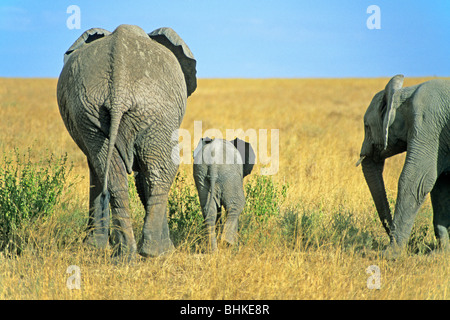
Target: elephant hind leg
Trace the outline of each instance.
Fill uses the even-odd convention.
[[[89,208],[89,216],[87,230],[87,235],[84,241],[87,244],[99,248],[104,249],[108,246],[109,232],[109,228],[110,220],[109,211],[107,216],[103,216],[102,211],[100,207],[100,199],[102,192],[102,187],[101,182],[90,161],[88,161],[88,164],[90,172],[90,185]]]
[[[130,259],[134,258],[136,251],[136,240],[135,242],[129,211],[128,178],[127,172],[124,164],[116,149],[112,155],[108,180],[108,189],[110,196],[109,204],[111,212],[111,235],[110,239],[114,251],[113,256],[122,256]],[[103,211],[100,204],[100,199],[102,192],[105,170],[106,153],[104,149],[96,150],[94,144],[91,149],[92,155],[96,154],[96,157],[90,157],[90,166],[95,183],[95,187],[91,187],[91,203],[93,215],[90,216],[94,219],[94,224],[101,227],[99,231],[103,239],[107,233],[109,228],[109,210],[105,213],[105,217],[101,216]]]
[[[435,235],[439,243],[440,248],[450,252],[449,236],[450,220],[450,174],[443,173],[437,180],[433,189],[430,194],[433,208],[433,223],[434,227]]]
[[[214,252],[217,248],[217,243],[216,224],[219,217],[221,213],[221,206],[216,195],[210,195],[210,181],[205,181],[199,184],[198,191],[199,198],[203,217],[203,222],[204,230],[207,246],[207,251]]]
[[[124,163],[116,151],[114,153],[111,162],[108,187],[111,196],[110,203],[112,215],[112,229],[111,236],[116,256],[123,256],[133,259],[137,250],[136,242],[133,234],[132,223],[129,213],[128,177]]]
[[[166,213],[168,198],[168,194],[170,189],[170,185],[166,186],[162,186],[157,183],[151,182],[155,180],[150,173],[150,175],[145,175],[142,173],[136,174],[136,182],[140,196],[146,211],[143,228],[142,235],[138,245],[139,254],[145,257],[155,257],[173,250],[174,247],[169,235],[169,228]]]
[[[234,192],[240,192],[236,196],[231,199],[225,199],[224,206],[227,212],[227,215],[221,240],[231,245],[237,244],[238,240],[238,225],[239,217],[243,210],[245,205],[245,197],[242,188],[240,190]]]
[[[178,164],[174,163],[171,157],[173,146],[173,142],[170,136],[158,137],[149,134],[142,137],[136,146],[136,159],[140,171],[135,175],[137,189],[146,212],[141,238],[138,245],[139,254],[145,257],[154,257],[172,251],[174,247],[169,234],[169,229],[166,211],[167,207],[169,191],[178,169]]]
[[[205,207],[204,219],[205,229],[207,236],[208,250],[212,252],[217,251],[217,242],[216,227],[217,217],[219,213],[220,206],[216,202],[213,198],[210,202],[209,207]]]

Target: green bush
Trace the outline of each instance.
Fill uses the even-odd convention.
[[[246,197],[246,203],[244,211],[244,214],[248,214],[252,216],[257,223],[265,223],[270,219],[279,215],[281,206],[284,202],[287,196],[288,184],[280,185],[274,182],[270,176],[254,175],[244,186]]]
[[[203,232],[203,218],[199,200],[195,186],[187,183],[186,173],[178,172],[175,178],[170,191],[168,202],[168,221],[170,233],[174,244],[177,245],[183,242],[194,249]]]
[[[44,218],[52,214],[65,186],[66,178],[72,167],[67,168],[67,154],[57,158],[52,154],[48,159],[42,159],[34,164],[31,159],[31,150],[29,149],[27,155],[20,155],[19,151],[15,150],[14,156],[4,154],[3,159],[3,163],[0,169],[0,250],[4,250],[20,252],[26,243],[26,237],[23,233],[32,223],[41,218]]]
[[[281,185],[273,181],[270,176],[254,175],[247,182],[244,186],[246,201],[245,207],[240,219],[239,233],[241,241],[246,242],[252,239],[257,241],[262,244],[271,241],[272,237],[276,236],[277,231],[276,224],[280,217],[281,207],[285,201],[287,195],[288,185],[285,183]]]

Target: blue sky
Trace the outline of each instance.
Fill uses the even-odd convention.
[[[113,31],[120,23],[136,24],[148,32],[163,26],[172,27],[187,43],[197,60],[198,78],[230,78],[387,77],[401,72],[407,76],[450,76],[450,0],[344,0],[340,1],[264,0],[157,0],[120,1],[74,0],[66,1],[2,0],[0,4],[0,77],[58,77],[62,67],[63,53],[87,28],[100,27]],[[81,29],[69,29],[65,23],[70,16],[66,11],[72,3],[80,8]],[[369,5],[377,5],[380,9],[380,29],[368,29],[366,23],[371,14],[366,12]]]

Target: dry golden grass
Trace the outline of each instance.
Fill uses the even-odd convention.
[[[69,136],[60,117],[56,101],[56,79],[0,79],[0,154],[16,148],[24,152],[30,146],[36,156],[60,155],[66,152],[74,167],[70,179],[77,183],[63,200],[65,204],[35,237],[40,241],[36,248],[27,250],[20,256],[13,258],[0,257],[0,299],[448,299],[450,286],[448,257],[440,255],[411,254],[392,262],[381,260],[377,252],[369,249],[365,251],[345,250],[339,246],[325,243],[312,251],[297,245],[293,248],[275,241],[263,247],[249,243],[238,250],[221,251],[215,254],[196,254],[180,249],[169,255],[155,259],[139,260],[129,265],[115,265],[111,263],[108,252],[97,251],[84,247],[79,239],[60,247],[52,237],[54,230],[68,228],[78,220],[69,216],[82,217],[87,215],[88,193],[88,171],[84,156]],[[280,153],[279,172],[273,177],[276,181],[289,183],[286,208],[300,206],[305,210],[316,210],[325,215],[337,212],[351,212],[362,226],[373,218],[374,208],[360,169],[355,167],[363,137],[362,117],[373,95],[384,87],[388,79],[266,79],[262,80],[220,79],[200,79],[197,90],[189,100],[182,126],[193,134],[193,122],[200,119],[203,123],[203,131],[214,127],[224,132],[228,128],[279,129]],[[404,159],[402,155],[387,161],[385,172],[386,187],[390,198],[395,198],[397,181]],[[69,275],[65,272],[69,265],[79,265],[82,275],[81,290],[70,290],[65,286]],[[366,287],[368,276],[365,270],[369,265],[377,265],[381,271],[381,290],[371,290]],[[191,165],[182,164],[179,171],[185,171],[192,184]],[[427,79],[405,79],[405,87]],[[379,223],[376,233],[388,242]],[[422,210],[430,210],[428,201]],[[199,141],[192,141],[193,149]],[[262,168],[258,163],[254,172]],[[424,223],[431,224],[427,217]]]

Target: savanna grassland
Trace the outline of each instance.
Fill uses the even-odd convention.
[[[373,95],[385,86],[387,79],[200,79],[197,90],[188,100],[187,110],[181,127],[188,130],[194,138],[194,121],[202,121],[202,129],[217,128],[225,134],[225,129],[279,129],[279,171],[274,176],[260,176],[263,166],[258,162],[250,176],[245,179],[247,198],[246,212],[241,216],[240,248],[223,249],[214,254],[200,253],[201,240],[195,228],[185,231],[198,220],[190,215],[191,222],[183,222],[177,210],[187,212],[189,205],[197,205],[191,164],[182,164],[174,188],[177,196],[172,197],[172,216],[179,224],[171,224],[177,250],[160,258],[140,259],[130,264],[112,263],[109,250],[98,251],[83,245],[88,207],[89,174],[85,157],[72,140],[64,126],[56,102],[56,79],[0,79],[0,167],[16,153],[30,155],[32,161],[67,154],[67,167],[72,166],[65,179],[63,191],[50,216],[38,220],[26,227],[27,241],[19,255],[0,255],[0,299],[450,299],[450,266],[447,255],[429,253],[436,246],[432,226],[432,211],[428,199],[416,219],[407,254],[395,261],[384,261],[378,254],[389,242],[379,221],[360,167],[355,167],[363,137],[363,115]],[[395,204],[397,182],[404,160],[404,154],[387,160],[384,175],[390,205]],[[81,289],[69,290],[65,284],[69,276],[65,271],[72,264],[81,269]],[[140,231],[143,213],[135,193],[130,189],[132,215],[137,237]],[[380,289],[368,290],[366,269],[373,264],[380,268]],[[258,198],[266,199],[277,210],[267,211]],[[428,80],[421,78],[406,79],[404,85],[408,86]],[[192,151],[199,141],[191,140]],[[265,192],[270,186],[273,197]],[[184,223],[184,234],[179,228]]]

